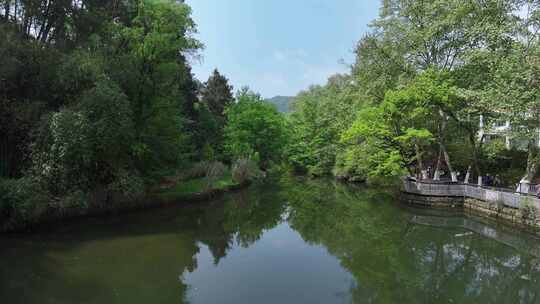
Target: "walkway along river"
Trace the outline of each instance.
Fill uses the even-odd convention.
[[[483,216],[501,219],[516,226],[524,227],[535,233],[540,235],[540,199],[533,195],[518,193],[504,189],[485,187],[480,187],[476,185],[450,182],[419,181],[409,178],[402,179],[401,199],[406,202],[411,204],[432,207],[462,207],[469,211],[476,213]]]

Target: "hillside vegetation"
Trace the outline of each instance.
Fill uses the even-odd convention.
[[[284,113],[288,113],[291,111],[291,107],[294,97],[286,96],[275,96],[275,97],[265,100],[268,102],[274,104],[277,108],[279,112]]]

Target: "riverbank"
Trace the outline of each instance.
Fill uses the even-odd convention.
[[[163,189],[149,191],[145,194],[135,198],[126,196],[119,193],[114,193],[96,190],[89,195],[88,202],[77,204],[73,204],[66,206],[53,201],[48,204],[45,210],[40,210],[39,214],[28,221],[22,220],[4,219],[0,226],[0,232],[6,233],[31,230],[39,226],[58,222],[69,221],[80,218],[126,213],[178,204],[187,204],[210,200],[218,197],[226,193],[240,190],[247,187],[252,183],[248,180],[241,183],[236,183],[231,179],[223,180],[219,180],[210,187],[203,186],[203,177],[191,180],[183,181],[170,187]]]
[[[401,190],[401,200],[406,203],[416,205],[433,208],[461,208],[465,211],[476,215],[498,219],[515,226],[526,228],[540,235],[540,199],[530,195],[512,192],[502,189],[480,187],[476,185],[457,183],[435,183],[427,181],[419,181],[408,179],[403,179]]]

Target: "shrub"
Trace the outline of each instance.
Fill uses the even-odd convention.
[[[91,177],[87,174],[92,166],[92,154],[91,147],[89,143],[89,132],[90,128],[88,119],[80,112],[64,109],[62,111],[52,114],[41,129],[37,139],[33,146],[32,161],[33,159],[32,174],[37,178],[53,193],[58,194],[64,193],[74,188],[87,188]]]
[[[203,159],[208,160],[214,160],[216,157],[215,152],[213,148],[210,144],[206,143],[203,147],[201,153],[203,157]]]
[[[260,177],[262,173],[258,167],[256,162],[250,158],[242,158],[235,161],[232,167],[232,176],[233,180],[237,183],[243,183],[250,180]]]
[[[88,194],[80,190],[76,190],[66,194],[54,202],[54,208],[61,213],[65,213],[65,211],[71,208],[81,209],[88,208],[89,204],[89,199]]]
[[[138,154],[137,146],[133,145],[134,131],[131,112],[128,99],[121,91],[119,87],[105,79],[101,79],[95,83],[95,87],[83,93],[76,105],[53,113],[43,121],[40,131],[36,134],[34,143],[32,147],[32,174],[42,182],[51,193],[59,196],[80,190],[89,191],[100,185],[108,185],[115,182],[115,178],[122,175],[122,169],[133,167],[132,154]]]
[[[15,180],[0,180],[0,225],[4,229],[16,226],[23,226],[36,220],[48,209],[51,198],[48,192],[44,190],[36,180],[26,177]]]
[[[187,179],[200,178],[206,176],[207,170],[211,163],[208,161],[203,161],[195,163],[192,167],[191,167],[187,170],[183,172],[179,175],[178,179]]]
[[[119,193],[123,195],[128,198],[136,198],[144,194],[145,190],[145,184],[143,179],[138,172],[134,171],[120,170],[115,177],[114,181],[108,187],[111,191]]]
[[[212,162],[207,166],[205,176],[206,185],[206,189],[211,189],[214,184],[214,183],[222,177],[227,169],[225,165],[223,163],[219,162]]]
[[[368,169],[367,156],[366,149],[366,145],[355,145],[350,147],[349,147],[342,152],[337,154],[336,159],[335,165],[333,173],[336,177],[347,180],[356,182],[357,181],[365,181],[367,177]]]

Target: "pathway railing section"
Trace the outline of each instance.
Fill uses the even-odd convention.
[[[531,204],[540,210],[540,199],[532,195],[513,192],[508,189],[501,189],[490,187],[482,187],[477,185],[460,183],[435,183],[427,181],[418,181],[411,179],[403,179],[403,192],[420,195],[431,196],[458,197],[468,197],[495,204],[503,204],[506,206],[514,208],[520,208],[526,204]]]

